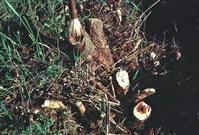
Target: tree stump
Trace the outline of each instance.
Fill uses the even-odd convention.
[[[102,65],[103,65],[104,68],[107,69],[111,68],[114,63],[111,52],[110,51],[109,47],[107,43],[105,35],[103,29],[103,23],[100,19],[92,18],[94,19],[89,19],[87,25],[87,30],[89,34],[94,45],[94,51],[92,52],[90,52],[90,54],[92,57],[92,67],[94,70],[97,66]]]
[[[75,37],[72,36],[68,37],[69,42],[75,46],[75,48],[79,50],[81,54],[81,59],[90,63],[91,65],[91,70],[94,71],[96,70],[98,66],[102,66],[105,69],[110,69],[114,63],[109,47],[107,43],[105,35],[103,29],[103,23],[101,20],[97,19],[93,18],[95,19],[89,19],[87,24],[86,22],[86,30],[83,30],[83,36],[81,42],[77,41]]]

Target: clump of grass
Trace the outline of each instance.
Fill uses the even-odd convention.
[[[28,134],[32,133],[45,134],[49,133],[50,128],[55,124],[51,119],[44,115],[38,116],[38,117],[35,123],[31,123],[29,119],[27,118],[31,116],[32,104],[39,98],[46,98],[38,95],[42,93],[41,90],[52,83],[56,77],[60,75],[63,69],[63,63],[58,59],[60,55],[48,50],[52,50],[48,46],[43,43],[40,35],[43,31],[39,26],[35,24],[37,16],[35,10],[37,6],[42,6],[42,3],[28,0],[24,3],[20,0],[16,5],[11,2],[6,0],[2,2],[7,5],[6,6],[9,11],[5,10],[4,14],[1,16],[2,18],[10,15],[11,12],[13,16],[18,17],[19,22],[17,22],[18,27],[22,27],[23,29],[17,31],[8,25],[3,25],[8,27],[2,27],[2,32],[0,33],[1,39],[0,48],[0,69],[1,79],[0,84],[1,88],[0,93],[1,104],[0,108],[1,118],[2,123],[4,121],[9,125],[1,124],[1,133],[19,133]],[[63,117],[69,118],[69,121],[65,123],[65,127],[72,126],[72,123],[76,124],[75,123],[70,112],[63,112],[68,115]],[[48,10],[49,9],[54,10],[58,4],[63,3],[63,1],[58,2],[50,3]],[[60,28],[58,23],[54,22],[57,26],[55,27],[57,28],[49,27],[55,29],[54,35],[55,34],[59,35],[59,31],[57,29]],[[54,19],[55,14],[51,13],[56,11],[51,11],[50,14],[52,14],[49,19]],[[64,132],[70,132],[71,127],[66,129],[69,131],[63,131]],[[10,20],[3,19],[5,22],[9,22]],[[26,9],[30,12],[25,13]],[[57,133],[62,131],[57,130],[56,131]],[[60,20],[58,19],[55,21],[60,22]],[[60,125],[64,124],[64,123],[59,123]],[[28,38],[31,42],[27,41]],[[20,128],[16,127],[20,126]],[[25,37],[24,39],[23,34]],[[59,51],[55,50],[57,52]]]

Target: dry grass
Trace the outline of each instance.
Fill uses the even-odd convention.
[[[12,26],[13,25],[12,18],[6,22],[8,24],[3,26],[4,33],[1,33],[2,42],[1,57],[1,67],[0,71],[1,77],[1,104],[0,108],[2,125],[0,125],[2,133],[14,133],[33,134],[37,133],[46,134],[103,134],[114,133],[127,134],[144,131],[144,123],[137,122],[133,117],[134,100],[137,90],[134,89],[138,83],[132,82],[136,79],[138,71],[144,69],[155,73],[161,66],[155,66],[154,62],[159,60],[166,55],[165,44],[153,41],[148,41],[145,34],[142,30],[142,25],[146,18],[148,12],[142,12],[129,1],[124,1],[120,8],[122,11],[122,22],[117,18],[117,14],[112,3],[108,3],[89,0],[91,1],[80,1],[80,18],[84,27],[85,25],[84,21],[90,18],[98,18],[102,20],[104,24],[104,31],[114,62],[113,66],[108,69],[104,69],[103,65],[98,67],[95,73],[90,72],[90,65],[81,60],[80,52],[76,52],[66,39],[65,29],[68,24],[70,19],[67,8],[67,2],[50,3],[36,2],[30,1],[32,12],[32,16],[23,15],[23,12],[19,15],[23,21],[13,19],[19,28],[15,30]],[[127,95],[123,95],[118,89],[117,83],[115,79],[115,74],[121,67],[129,71],[131,84],[130,89]],[[62,101],[68,109],[58,109],[42,108],[42,105],[46,99]],[[76,101],[81,101],[86,108],[86,112],[82,114],[76,105]],[[155,60],[150,57],[151,51],[156,54]],[[18,31],[19,37],[14,37]],[[100,117],[105,113],[107,117]],[[149,132],[155,134],[154,129]],[[5,31],[11,28],[13,31]],[[37,13],[35,9],[39,9]],[[116,92],[116,97],[113,96]],[[36,110],[40,112],[35,113]]]

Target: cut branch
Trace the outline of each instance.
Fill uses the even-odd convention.
[[[76,7],[76,0],[70,0],[69,3],[69,8],[70,14],[72,19],[74,19],[78,18],[78,13]]]

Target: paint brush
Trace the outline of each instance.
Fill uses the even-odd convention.
[[[69,3],[69,11],[71,16],[71,20],[69,24],[68,31],[68,37],[70,42],[70,40],[73,41],[72,44],[75,45],[75,41],[76,42],[80,41],[83,35],[83,31],[82,26],[78,18],[78,12],[76,6],[76,0],[70,0]]]

